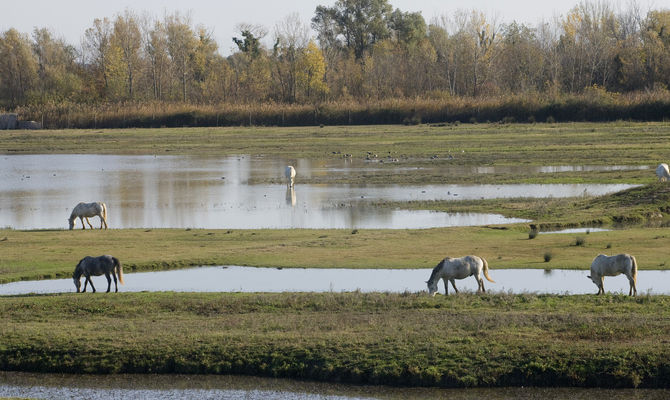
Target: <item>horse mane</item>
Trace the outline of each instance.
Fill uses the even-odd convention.
[[[444,260],[442,260],[434,267],[431,273],[430,277],[428,281],[430,283],[432,283],[437,276],[441,267],[443,266]]]
[[[81,266],[81,264],[83,261],[83,259],[79,261],[73,273],[73,278],[75,279],[79,278],[83,274]]]

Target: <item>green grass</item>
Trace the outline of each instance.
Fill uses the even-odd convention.
[[[670,348],[667,344],[670,333],[670,298],[666,296],[643,296],[633,298],[617,295],[594,296],[516,295],[464,295],[430,297],[424,294],[299,294],[239,294],[123,293],[0,297],[0,336],[0,369],[45,372],[106,373],[188,373],[241,374],[344,382],[416,386],[470,387],[475,386],[556,386],[667,387],[670,380]]]
[[[666,228],[638,228],[590,233],[584,245],[575,247],[576,234],[539,234],[537,238],[529,240],[527,225],[509,227],[470,227],[415,230],[360,230],[355,234],[348,230],[204,230],[158,229],[147,231],[143,230],[29,231],[0,230],[0,238],[7,238],[0,243],[0,282],[70,277],[77,262],[86,255],[111,254],[120,259],[126,272],[180,268],[198,265],[233,265],[277,267],[352,268],[433,268],[444,256],[479,255],[487,259],[492,269],[505,268],[553,268],[586,269],[598,253],[614,254],[626,252],[635,255],[641,269],[667,269],[670,265],[670,235]],[[551,251],[552,261],[544,262],[544,253]]]
[[[669,387],[670,296],[569,296],[518,294],[437,296],[375,293],[265,294],[123,293],[73,294],[0,297],[0,369],[43,372],[106,373],[197,373],[238,374],[391,385],[461,387],[480,386],[533,386]],[[670,154],[670,123],[579,124],[330,127],[318,128],[230,128],[0,132],[0,154],[83,153],[126,154],[262,155],[287,159],[340,159],[346,152],[359,161],[369,152],[397,157],[399,162],[380,164],[376,174],[356,173],[339,178],[313,176],[310,183],[394,183],[613,182],[640,183],[646,186],[598,198],[562,199],[522,199],[446,202],[380,203],[376,206],[428,209],[456,212],[493,212],[530,219],[542,228],[659,221],[670,212],[669,187],[655,182],[654,170],[560,173],[555,174],[523,173],[481,174],[473,177],[444,175],[447,167],[517,165],[656,165]],[[446,255],[479,254],[490,262],[492,279],[499,268],[587,268],[596,254],[634,253],[641,269],[666,269],[670,264],[668,228],[635,226],[624,230],[590,233],[582,246],[575,246],[576,234],[541,234],[530,240],[528,223],[508,226],[473,227],[415,230],[272,230],[141,229],[94,231],[0,229],[0,282],[69,277],[79,259],[86,255],[113,254],[122,261],[128,281],[136,271],[222,264],[276,267],[367,268],[431,268]],[[398,173],[396,166],[407,167],[413,172]]]

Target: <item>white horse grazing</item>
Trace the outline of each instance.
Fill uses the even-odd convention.
[[[630,284],[629,295],[636,295],[637,265],[635,257],[628,254],[621,254],[613,256],[608,256],[600,254],[593,259],[590,270],[591,275],[588,276],[599,289],[597,295],[604,294],[603,280],[605,276],[616,276],[622,273],[626,275]]]
[[[285,169],[285,175],[287,182],[287,186],[289,187],[293,187],[294,185],[294,179],[296,175],[296,172],[294,167],[289,165]]]
[[[478,283],[478,291],[485,292],[484,282],[481,276],[482,272],[488,281],[495,283],[488,274],[488,264],[486,260],[477,256],[468,255],[460,258],[453,258],[447,257],[437,264],[433,269],[430,277],[427,283],[429,294],[434,296],[438,291],[438,283],[440,279],[443,279],[446,294],[448,295],[448,286],[447,281],[450,281],[454,290],[458,293],[454,279],[463,279],[473,275]]]
[[[656,174],[660,182],[661,181],[670,181],[670,171],[667,163],[662,163],[660,164],[659,164],[656,170]]]
[[[80,218],[82,225],[82,229],[85,229],[84,218],[92,230],[93,228],[88,218],[90,217],[99,216],[101,221],[101,225],[100,229],[104,228],[108,229],[107,220],[107,209],[105,203],[101,202],[86,203],[80,202],[74,208],[68,220],[70,231],[74,228],[76,222],[76,218]]]

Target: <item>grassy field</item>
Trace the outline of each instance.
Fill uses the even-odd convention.
[[[1,299],[0,369],[45,372],[107,373],[189,373],[240,374],[374,384],[457,387],[488,386],[587,386],[616,387],[668,387],[670,380],[670,298],[666,296],[642,296],[635,298],[620,296],[489,295],[427,296],[419,294],[298,294],[234,294],[122,293],[115,294],[5,297]]]
[[[457,387],[484,386],[530,386],[670,387],[670,374],[670,296],[569,296],[518,294],[428,296],[422,293],[226,294],[116,293],[0,296],[0,370],[91,373],[197,373],[240,374],[374,384]],[[86,255],[113,254],[122,261],[128,281],[136,271],[222,264],[275,267],[430,268],[446,255],[478,254],[488,259],[493,279],[498,268],[587,268],[596,254],[634,253],[641,269],[667,269],[670,264],[670,231],[663,226],[670,209],[670,186],[656,181],[653,170],[558,173],[509,173],[476,175],[475,182],[626,182],[645,186],[598,198],[529,200],[523,199],[451,202],[378,203],[382,207],[430,209],[453,212],[492,212],[529,219],[539,226],[551,228],[634,222],[626,229],[584,234],[540,234],[531,240],[528,224],[416,230],[295,230],[116,229],[88,231],[0,229],[0,282],[69,277],[79,259]],[[558,124],[276,128],[242,128],[0,132],[0,154],[58,153],[247,155],[334,160],[348,154],[361,161],[369,153],[398,158],[398,162],[378,164],[381,171],[372,177],[360,172],[341,178],[313,177],[310,183],[440,183],[469,181],[467,177],[444,175],[442,168],[453,166],[652,165],[670,158],[670,123],[615,123],[607,124]],[[397,174],[398,165],[411,168],[411,174]]]
[[[269,128],[197,128],[100,130],[0,131],[0,154],[88,153],[103,154],[188,154],[206,156],[243,155],[279,157],[290,162],[296,159],[340,159],[350,153],[352,160],[364,160],[369,154],[378,156],[373,160],[380,169],[373,174],[353,171],[345,176],[314,176],[308,179],[299,176],[301,183],[456,183],[460,182],[479,183],[532,182],[600,182],[650,183],[656,179],[653,170],[613,171],[585,171],[554,173],[537,173],[532,170],[478,175],[447,174],[443,169],[455,166],[484,166],[629,165],[654,167],[661,161],[670,158],[670,123],[622,123],[527,124],[471,124],[451,125],[323,127]],[[397,167],[407,167],[409,172],[399,172]]]

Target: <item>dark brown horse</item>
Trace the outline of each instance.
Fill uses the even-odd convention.
[[[115,285],[115,292],[118,292],[117,275],[118,273],[118,279],[121,284],[124,284],[122,267],[118,259],[109,255],[102,255],[104,256],[94,257],[87,256],[80,260],[75,269],[73,275],[74,283],[78,293],[81,286],[80,279],[83,274],[85,278],[84,288],[82,292],[86,292],[87,283],[90,283],[92,289],[95,294],[96,291],[90,277],[93,276],[99,276],[104,274],[107,278],[108,284],[107,292],[110,292],[111,286],[111,279],[110,275],[113,277]]]

